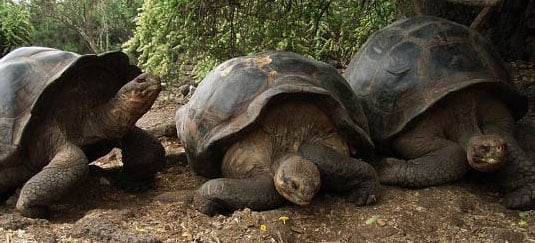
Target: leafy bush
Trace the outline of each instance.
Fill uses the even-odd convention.
[[[266,50],[285,50],[297,52],[325,62],[346,64],[371,33],[393,21],[395,17],[395,0],[370,0],[366,1],[358,0],[341,1],[323,0],[246,0],[242,1],[192,0],[146,0],[136,20],[137,26],[133,36],[124,46],[126,51],[137,58],[139,64],[145,69],[163,76],[170,82],[177,82],[186,72],[186,66],[194,65],[193,74],[198,81],[217,64],[232,57],[245,55]]]
[[[30,40],[34,30],[30,22],[30,15],[28,10],[22,5],[14,3],[11,1],[0,1],[0,57],[6,54],[10,49],[27,44]]]
[[[87,53],[98,53],[120,49],[122,44],[129,39],[135,26],[134,19],[137,13],[137,9],[141,7],[143,0],[63,0],[59,1],[43,0],[27,0],[23,2],[30,8],[31,18],[31,22],[35,26],[36,32],[33,36],[32,42],[36,45],[52,47],[84,54]]]

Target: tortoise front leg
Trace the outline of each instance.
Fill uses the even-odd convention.
[[[460,145],[452,141],[436,136],[431,135],[427,136],[417,131],[410,131],[399,136],[394,142],[394,150],[400,154],[404,159],[394,158],[386,158],[381,161],[377,167],[377,169],[381,183],[399,185],[411,187],[425,187],[444,183],[460,179],[469,169],[466,157],[466,153]]]
[[[35,217],[42,218],[47,216],[48,212],[48,206],[59,199],[77,186],[88,177],[88,161],[83,151],[78,147],[72,144],[68,143],[58,150],[58,151],[47,166],[25,183],[21,191],[17,202],[16,207],[23,216],[35,218]]]
[[[498,183],[502,186],[505,191],[504,204],[507,208],[526,210],[530,210],[535,208],[535,161],[527,156],[514,137],[515,122],[507,107],[502,103],[489,103],[484,103],[488,107],[483,107],[480,112],[482,126],[481,128],[485,134],[501,136],[505,141],[507,145],[507,164],[495,173]]]
[[[118,186],[130,192],[138,192],[145,191],[154,186],[155,174],[164,168],[165,164],[165,151],[161,143],[153,136],[139,127],[134,127],[125,134],[122,138],[119,146],[122,151],[122,158],[123,166],[120,173],[117,178],[114,179]]]
[[[498,181],[506,192],[504,200],[504,205],[508,208],[524,210],[529,210],[534,209],[535,205],[535,164],[533,160],[528,158],[525,153],[516,142],[513,138],[505,138],[508,148],[508,156],[509,164],[507,165],[496,173]]]
[[[490,134],[498,134],[506,141],[507,147],[507,164],[495,173],[497,181],[505,191],[504,203],[505,207],[514,209],[527,210],[535,209],[535,161],[529,158],[509,131],[498,126],[487,125],[483,128],[485,133]]]
[[[209,180],[200,187],[196,192],[194,198],[194,207],[201,212],[210,216],[218,214],[226,214],[238,209],[249,208],[253,210],[263,210],[272,209],[281,206],[285,200],[276,190],[274,184],[272,177],[266,175],[251,178],[239,179],[221,178]]]
[[[361,160],[342,155],[331,149],[323,145],[315,144],[303,144],[299,149],[303,156],[313,162],[319,169],[321,176],[322,183],[328,188],[340,193],[347,194],[347,198],[353,203],[360,205],[367,205],[376,202],[376,195],[378,187],[378,181],[375,169],[369,164]]]

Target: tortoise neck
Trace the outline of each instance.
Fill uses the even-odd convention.
[[[90,123],[103,134],[107,137],[110,136],[116,137],[117,135],[122,134],[134,126],[135,126],[136,121],[144,114],[140,111],[136,111],[133,107],[130,107],[118,97],[115,97],[107,103],[102,106],[91,118],[92,120]]]
[[[452,97],[447,108],[448,110],[444,119],[450,119],[449,125],[447,126],[446,133],[462,147],[466,151],[470,140],[474,137],[483,135],[483,132],[478,124],[478,105],[481,94],[477,91],[467,90]]]
[[[479,128],[475,128],[472,132],[466,132],[466,131],[460,134],[457,139],[457,143],[466,151],[467,151],[469,146],[470,146],[470,141],[471,141],[475,138],[483,136],[485,136]]]

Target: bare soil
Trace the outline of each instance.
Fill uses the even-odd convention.
[[[373,206],[357,207],[337,197],[322,193],[307,207],[288,205],[276,210],[257,212],[246,209],[237,211],[227,216],[208,217],[194,210],[191,205],[191,196],[193,191],[206,180],[193,175],[182,153],[182,149],[176,138],[162,136],[172,132],[172,123],[179,96],[165,90],[151,111],[140,120],[139,125],[159,135],[167,151],[168,167],[158,175],[157,187],[145,193],[131,194],[123,192],[110,185],[104,178],[92,178],[81,187],[52,208],[52,216],[49,220],[24,218],[14,211],[15,196],[0,206],[0,242],[311,242],[535,242],[535,211],[523,212],[506,209],[501,204],[501,195],[491,181],[468,177],[459,182],[417,190],[385,186],[381,190],[379,202]],[[531,111],[520,123],[519,139],[533,155],[535,151],[535,112],[533,106],[535,98],[535,65],[531,63],[510,62],[516,83],[520,90],[530,97]],[[114,151],[97,162],[108,167],[120,165],[120,151]]]

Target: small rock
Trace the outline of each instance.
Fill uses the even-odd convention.
[[[194,192],[193,190],[178,190],[180,191],[165,192],[160,194],[154,198],[154,201],[156,201],[164,203],[177,203],[191,204],[193,200],[193,196]]]
[[[382,219],[378,219],[377,222],[378,225],[382,227],[386,225],[386,220]]]
[[[111,183],[108,179],[104,177],[100,177],[99,179],[99,183],[102,185],[110,186],[111,184]]]
[[[171,165],[174,164],[182,165],[183,166],[188,164],[187,159],[187,157],[185,151],[183,147],[179,147],[181,148],[175,149],[177,151],[172,151],[172,153],[168,153],[166,156],[167,163]]]
[[[223,228],[223,224],[219,222],[212,222],[211,224],[215,229],[219,229],[218,230]]]
[[[31,225],[39,224],[48,223],[48,221],[43,219],[36,219],[28,218],[24,217],[17,213],[13,214],[8,214],[0,215],[0,228],[2,228],[6,230],[21,230],[26,228]]]
[[[291,226],[291,230],[296,233],[300,234],[304,233],[304,230],[302,228],[294,227],[296,226],[292,227]]]
[[[145,243],[162,242],[157,237],[144,232],[141,232],[131,228],[124,226],[125,212],[115,210],[109,211],[93,210],[75,223],[70,231],[70,235],[73,237],[87,239],[94,241],[107,242],[132,242]]]

